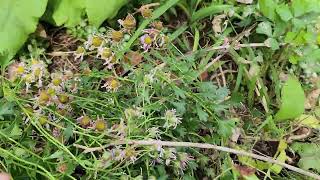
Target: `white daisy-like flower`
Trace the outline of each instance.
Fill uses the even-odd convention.
[[[106,62],[103,65],[107,66],[108,69],[112,69],[112,68],[116,62],[116,57],[114,52],[109,48],[103,47],[102,47],[98,48],[98,50],[97,57],[102,59]]]
[[[95,49],[97,49],[101,47],[105,44],[107,43],[105,39],[104,40],[103,36],[97,35],[90,35],[88,39],[84,44],[85,45],[85,49],[87,49],[91,51]]]
[[[166,128],[171,128],[171,126],[174,130],[177,126],[177,125],[181,123],[181,119],[183,118],[178,117],[176,114],[176,110],[172,109],[173,110],[168,110],[165,112],[165,116],[164,118],[166,122],[165,123],[163,127]]]

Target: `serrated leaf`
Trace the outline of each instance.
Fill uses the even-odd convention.
[[[95,25],[93,26],[99,27],[103,22],[106,19],[114,17],[120,8],[127,3],[127,0],[86,0],[86,10],[90,24]]]
[[[279,110],[275,116],[275,119],[278,121],[284,120],[297,118],[299,116],[304,112],[304,105],[305,99],[304,92],[301,86],[299,81],[294,77],[289,77],[282,89],[281,96],[281,105]]]
[[[232,119],[228,120],[224,120],[218,121],[218,126],[217,133],[221,136],[225,138],[229,138],[232,134],[233,130],[236,126],[236,124],[238,121],[238,119]]]
[[[289,5],[283,4],[279,5],[278,6],[276,9],[277,14],[279,15],[282,20],[286,22],[293,18],[293,16],[288,6]]]
[[[263,15],[273,21],[275,20],[276,14],[275,12],[277,5],[273,0],[259,0],[258,2],[259,8]]]
[[[206,112],[202,110],[201,106],[196,105],[198,106],[196,106],[196,111],[198,116],[200,120],[201,121],[206,122],[209,116]]]
[[[272,35],[272,27],[270,22],[262,22],[258,24],[258,28],[257,26],[256,32],[260,34],[264,34],[268,36],[269,37],[273,36]]]
[[[1,10],[0,13],[0,25],[1,29],[0,34],[0,52],[8,51],[8,57],[5,59],[11,59],[22,46],[27,39],[29,34],[34,32],[37,26],[39,17],[41,17],[45,10],[47,4],[47,0],[1,0],[0,3]]]
[[[320,165],[319,167],[320,161],[320,148],[319,144],[307,143],[300,143],[296,142],[290,147],[294,150],[300,155],[300,159],[298,163],[298,166],[303,169],[306,170],[314,169],[315,170],[319,173],[320,173]]]

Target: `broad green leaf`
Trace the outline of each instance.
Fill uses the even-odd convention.
[[[0,14],[0,29],[1,27],[0,34],[0,52],[4,53],[3,52],[7,51],[8,55],[7,59],[11,59],[22,46],[27,39],[29,34],[34,32],[37,26],[39,17],[41,17],[45,10],[47,4],[47,0],[0,0],[0,5],[1,9]]]
[[[304,105],[305,99],[304,92],[301,86],[299,81],[294,77],[289,77],[287,81],[283,87],[281,93],[281,100],[282,102],[279,110],[275,116],[275,119],[278,121],[290,119],[293,119],[301,115],[304,111]]]
[[[51,0],[49,2],[48,9],[45,15],[44,19],[58,26],[64,25],[68,27],[73,27],[77,25],[81,22],[82,17],[87,13],[89,23],[97,27],[98,27],[102,24],[104,20],[114,17],[120,8],[127,3],[127,0]]]
[[[81,22],[81,17],[83,12],[85,8],[85,0],[54,0],[54,3],[52,3],[53,8],[53,12],[52,17],[54,21],[57,26],[66,25],[64,26],[70,27],[75,26]]]
[[[3,51],[5,52],[0,52],[0,67],[4,68],[9,65],[11,58],[10,59],[8,51]]]
[[[263,22],[259,23],[257,28],[256,31],[256,32],[260,34],[264,34],[268,36],[269,37],[273,36],[272,35],[272,30],[271,23],[269,22]]]
[[[99,27],[103,22],[106,19],[114,17],[120,8],[127,3],[127,0],[86,0],[86,10],[90,24],[95,25],[93,26]]]
[[[318,0],[293,0],[291,8],[292,6],[293,13],[295,17],[301,16],[307,13],[314,12],[320,13],[320,1]]]
[[[259,0],[258,2],[259,8],[263,15],[273,21],[275,20],[276,14],[275,12],[277,5],[274,1],[275,0]]]
[[[320,161],[320,146],[319,144],[307,143],[302,143],[296,142],[290,147],[294,150],[300,155],[300,159],[298,163],[298,166],[303,169],[306,170],[314,169],[315,170],[319,173],[320,173],[320,165],[319,167]]]
[[[278,14],[282,20],[286,22],[290,20],[292,17],[293,19],[293,16],[288,6],[289,5],[283,4],[279,5],[276,9],[277,14]]]

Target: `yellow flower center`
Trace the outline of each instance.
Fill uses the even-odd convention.
[[[59,101],[63,104],[67,103],[69,101],[69,97],[65,94],[62,94],[58,96]]]
[[[97,120],[95,124],[95,129],[99,131],[102,131],[106,129],[106,125],[104,121],[102,120]]]
[[[53,85],[58,86],[62,83],[62,80],[58,78],[54,78],[52,81]]]
[[[120,85],[120,84],[116,79],[112,79],[110,82],[110,88],[113,89],[117,89]]]
[[[81,54],[85,52],[85,49],[83,47],[79,46],[76,51],[77,54]]]
[[[18,66],[16,70],[16,73],[19,74],[23,74],[25,69],[23,66]]]
[[[46,124],[48,120],[47,117],[43,116],[41,116],[38,120],[41,125],[45,125]]]
[[[50,98],[50,96],[47,92],[43,91],[42,91],[39,96],[39,102],[40,104],[44,104],[48,102]]]
[[[123,33],[120,31],[113,31],[112,34],[112,39],[117,42],[121,41],[121,40],[123,37]]]
[[[34,72],[34,75],[39,77],[41,73],[41,69],[40,68],[36,68]]]
[[[84,116],[81,120],[80,122],[81,126],[88,126],[90,122],[90,118],[88,116]]]
[[[49,88],[47,91],[48,94],[52,96],[55,95],[55,90],[53,88]]]
[[[101,37],[95,36],[92,38],[92,44],[94,47],[98,47],[102,44],[103,40]]]
[[[152,44],[152,40],[150,36],[146,36],[144,40],[144,43],[148,45],[151,45]]]
[[[144,8],[141,12],[141,13],[144,18],[148,18],[152,16],[152,10],[148,8]]]
[[[102,53],[102,57],[105,58],[109,58],[112,54],[112,50],[111,52],[110,48],[105,48]]]
[[[28,83],[32,82],[32,74],[27,74],[24,78],[27,83],[28,81]]]
[[[134,28],[135,28],[136,24],[136,21],[134,17],[130,14],[125,18],[125,20],[123,22],[123,27],[130,30]]]

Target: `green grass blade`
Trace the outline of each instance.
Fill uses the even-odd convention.
[[[208,16],[219,13],[223,12],[223,11],[231,9],[234,6],[228,5],[219,5],[213,4],[209,6],[201,9],[195,12],[192,17],[191,20],[192,23],[202,19]]]

